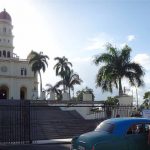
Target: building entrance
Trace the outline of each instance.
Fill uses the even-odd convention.
[[[1,88],[0,86],[0,99],[8,99],[8,88],[6,86],[2,86]]]
[[[27,88],[25,87],[21,87],[20,92],[20,98],[21,100],[25,100],[27,97]]]

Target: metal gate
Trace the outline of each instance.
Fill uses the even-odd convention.
[[[28,144],[33,142],[35,143],[39,140],[44,140],[66,138],[71,138],[74,136],[87,132],[94,130],[97,125],[103,120],[109,118],[116,117],[117,113],[122,117],[129,116],[129,112],[132,110],[132,106],[108,106],[100,104],[100,105],[93,104],[99,102],[94,102],[90,103],[86,102],[81,102],[75,103],[55,101],[46,101],[38,100],[40,101],[24,100],[25,101],[17,100],[0,100],[0,144]],[[78,109],[79,112],[84,110],[87,106],[88,110],[88,117],[91,115],[95,119],[91,120],[87,120],[80,116],[75,109]]]
[[[12,100],[14,101],[6,100],[0,100],[0,143],[4,143],[8,144],[9,143],[29,143],[31,142],[30,123],[30,114],[31,116],[30,107],[30,102],[28,101]]]

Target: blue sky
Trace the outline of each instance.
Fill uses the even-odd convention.
[[[150,0],[24,0],[0,0],[0,12],[5,8],[12,17],[12,22],[14,26],[13,32],[14,36],[14,45],[15,47],[14,52],[18,54],[22,58],[26,58],[31,50],[42,51],[50,57],[49,66],[45,74],[43,74],[43,80],[44,84],[49,83],[53,84],[60,79],[56,78],[53,69],[52,69],[55,63],[53,60],[55,56],[66,56],[73,64],[74,71],[78,73],[84,82],[81,86],[75,86],[76,90],[81,89],[86,86],[87,86],[93,89],[97,100],[102,100],[111,95],[110,93],[101,93],[101,88],[95,89],[95,79],[98,68],[91,62],[94,55],[101,53],[105,51],[104,45],[108,42],[110,42],[116,46],[121,47],[127,43],[133,50],[131,54],[133,60],[141,64],[145,69],[146,74],[144,78],[146,82],[144,88],[138,88],[139,96],[142,103],[143,92],[150,90],[150,78],[149,80],[150,71],[149,67],[150,63],[150,51],[149,36],[150,22],[149,18],[150,10]],[[125,79],[124,86],[130,89],[130,87]]]

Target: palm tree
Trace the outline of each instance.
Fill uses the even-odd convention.
[[[120,50],[119,50],[111,45],[112,44],[108,44],[106,47],[108,53],[103,53],[97,56],[95,56],[94,63],[97,65],[101,63],[102,67],[100,68],[96,77],[96,85],[97,87],[101,87],[103,91],[108,91],[112,92],[113,85],[114,86],[118,89],[119,87],[119,95],[121,95],[123,94],[122,85],[122,80],[124,77],[128,79],[131,86],[139,86],[137,87],[144,85],[142,78],[144,76],[144,72],[142,66],[134,62],[131,62],[130,57],[131,48],[126,45]]]
[[[58,61],[55,65],[53,69],[57,70],[56,71],[56,76],[60,76],[63,80],[63,85],[64,93],[66,88],[64,82],[65,84],[65,76],[70,73],[70,67],[72,67],[72,63],[68,61],[68,60],[64,55],[61,59],[61,57],[55,57],[54,60]]]
[[[60,82],[58,82],[54,85],[48,84],[45,85],[48,87],[46,90],[48,93],[49,95],[51,90],[53,92],[56,94],[57,100],[61,100],[62,98],[62,91],[60,88],[59,90]]]
[[[64,81],[62,80],[63,81],[59,81],[66,86],[67,89],[68,87],[69,93],[69,97],[70,95],[70,90],[74,90],[74,85],[78,85],[76,84],[80,85],[82,81],[77,73],[73,73],[75,72],[72,70],[68,72],[67,73],[65,77],[64,76]]]
[[[40,78],[40,90],[42,93],[42,84],[41,69],[44,73],[46,69],[46,66],[48,66],[47,59],[48,59],[50,58],[46,55],[43,55],[43,52],[38,53],[34,51],[31,51],[29,55],[28,54],[29,63],[31,66],[31,68],[34,73],[35,76],[37,72],[38,73]]]

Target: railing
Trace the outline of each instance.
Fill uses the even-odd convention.
[[[45,140],[59,138],[70,138],[77,135],[81,134],[85,132],[91,131],[103,120],[112,117],[116,117],[117,113],[121,116],[129,116],[129,113],[133,107],[129,106],[108,106],[100,104],[99,106],[95,106],[95,102],[91,103],[91,102],[74,103],[60,102],[59,103],[50,101],[35,101],[23,100],[25,101],[17,100],[0,100],[0,144],[23,144],[35,142],[39,140]]]

